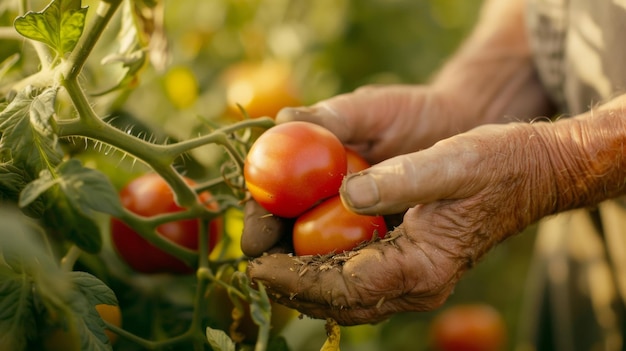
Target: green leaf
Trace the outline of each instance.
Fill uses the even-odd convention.
[[[64,272],[58,267],[53,258],[43,247],[38,237],[29,229],[35,227],[34,223],[27,225],[18,212],[0,208],[0,287],[0,350],[24,350],[48,331],[58,328],[70,328],[80,335],[81,349],[85,350],[108,351],[112,349],[109,340],[104,331],[105,325],[95,308],[95,304],[102,303],[117,304],[117,300],[112,290],[95,277],[83,272]]]
[[[250,298],[250,306],[251,316],[254,322],[262,329],[267,326],[268,332],[271,318],[271,303],[264,287],[263,284],[258,284],[259,289],[257,290],[252,288],[248,278],[245,273],[238,271],[233,274],[233,278],[240,290]]]
[[[54,111],[54,105],[57,92],[57,88],[48,88],[40,93],[28,87],[18,93],[11,103],[0,113],[0,148],[10,148],[11,159],[16,167],[23,168],[30,174],[37,174],[44,169],[49,169],[59,164],[62,158],[62,154],[58,146],[58,142],[55,132],[56,126],[53,119]]]
[[[77,331],[80,335],[81,341],[81,350],[106,351],[113,350],[105,331],[105,324],[95,308],[90,301],[90,297],[85,295],[83,290],[79,288],[73,291],[72,298],[69,303],[72,313],[75,317],[76,327]]]
[[[107,55],[101,61],[101,65],[121,63],[123,73],[115,85],[102,91],[91,94],[97,96],[102,95],[121,88],[126,88],[136,80],[139,73],[146,65],[149,54],[147,48],[141,42],[140,38],[141,36],[138,31],[139,20],[134,17],[134,11],[138,11],[137,6],[142,6],[135,2],[124,2],[123,9],[120,20],[121,26],[117,35],[120,44],[117,52]]]
[[[58,169],[59,183],[62,190],[75,208],[79,210],[86,215],[91,215],[91,211],[93,210],[119,217],[123,214],[123,207],[116,190],[108,177],[100,171],[94,169],[83,167],[79,160],[73,159],[60,165]]]
[[[35,325],[35,317],[33,312],[32,287],[27,277],[22,273],[16,272],[4,264],[0,266],[0,349],[5,350],[20,350],[25,349],[27,338],[27,331]]]
[[[97,211],[115,216],[122,216],[123,209],[115,188],[108,177],[101,172],[94,169],[83,167],[80,161],[75,159],[71,159],[59,165],[56,171],[56,177],[52,176],[51,172],[46,170],[42,171],[37,179],[29,183],[23,190],[19,199],[19,206],[23,207],[28,205],[54,186],[59,185],[60,190],[64,193],[66,198],[70,201],[72,207],[87,217],[93,217],[93,211]]]
[[[38,306],[58,310],[62,307],[70,289],[69,283],[48,252],[43,247],[38,237],[32,230],[34,223],[27,224],[25,218],[16,210],[10,210],[6,208],[0,208],[0,260],[0,350],[18,350],[23,349],[27,341],[34,338],[37,331],[36,321],[38,316]],[[39,298],[35,299],[35,291]]]
[[[15,29],[23,36],[33,40],[39,41],[44,43],[56,51],[59,56],[63,56],[73,50],[82,34],[84,28],[87,10],[86,6],[82,9],[80,0],[53,0],[44,10],[37,12],[29,12],[24,15],[17,18],[14,22]]]
[[[83,250],[89,253],[97,253],[101,250],[102,244],[102,239],[99,228],[93,219],[90,218],[74,207],[72,203],[62,191],[54,191],[52,199],[55,205],[48,209],[44,216],[45,224],[53,231],[57,232]]]
[[[211,347],[215,351],[235,351],[235,344],[230,338],[223,330],[207,327],[206,332],[207,339]]]
[[[24,188],[27,183],[25,178],[25,174],[21,170],[8,162],[4,163],[0,163],[0,200],[14,200],[18,198],[20,191]]]
[[[55,205],[49,208],[44,217],[46,223],[53,231],[57,231],[66,239],[71,241],[84,250],[90,253],[100,252],[102,241],[99,228],[92,217],[94,210],[114,215],[118,215],[123,211],[121,203],[115,189],[106,176],[98,171],[83,167],[78,160],[72,159],[61,164],[56,170],[56,178],[47,170],[40,172],[40,177],[28,184],[20,195],[19,206],[26,206],[40,197],[44,193],[48,194],[49,201]]]
[[[38,178],[31,182],[26,185],[20,194],[18,205],[20,207],[24,207],[29,205],[38,198],[49,189],[53,186],[58,183],[57,179],[53,178],[51,173],[47,170],[45,170],[40,172],[39,178]]]
[[[18,204],[22,189],[24,189],[30,180],[29,175],[9,162],[0,164],[0,201],[10,202]],[[35,218],[40,217],[45,209],[44,201],[43,198],[38,198],[21,209],[27,215]]]
[[[93,306],[100,304],[118,305],[118,301],[113,290],[96,277],[88,273],[76,271],[69,273],[74,286],[78,288],[87,299],[90,305]]]

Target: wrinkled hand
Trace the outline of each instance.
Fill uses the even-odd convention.
[[[302,120],[320,124],[335,133],[343,143],[352,146],[375,165],[365,171],[347,176],[340,191],[344,203],[354,211],[363,214],[404,214],[402,223],[393,229],[386,238],[357,250],[326,257],[294,256],[279,252],[289,252],[290,224],[266,214],[255,202],[248,202],[242,244],[246,241],[253,257],[268,253],[251,261],[248,271],[251,280],[264,283],[273,298],[314,318],[333,318],[344,326],[382,321],[397,312],[431,310],[441,305],[448,297],[461,275],[497,243],[554,210],[556,187],[550,170],[554,167],[549,155],[557,151],[549,149],[559,143],[548,143],[552,132],[548,123],[495,125],[486,125],[458,135],[471,126],[461,124],[469,111],[444,94],[419,86],[367,87],[327,100],[310,107],[285,109],[276,117],[279,123]]]
[[[448,297],[460,276],[496,244],[507,237],[518,232],[550,211],[554,189],[548,177],[540,176],[543,171],[551,168],[547,149],[537,127],[529,124],[486,125],[442,141],[426,150],[386,160],[361,173],[350,175],[344,181],[341,192],[344,201],[355,211],[366,214],[396,213],[406,210],[403,223],[388,234],[386,238],[359,250],[328,257],[295,257],[284,254],[268,254],[251,261],[248,272],[252,280],[264,284],[272,296],[280,302],[315,318],[333,318],[343,325],[349,325],[378,322],[397,312],[431,310],[441,305]]]

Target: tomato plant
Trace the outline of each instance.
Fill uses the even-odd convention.
[[[166,45],[154,46],[150,39],[166,40],[161,23],[163,7],[138,1],[97,0],[93,16],[80,1],[51,0],[45,8],[33,12],[31,2],[0,8],[2,25],[0,105],[0,212],[0,279],[3,285],[3,297],[0,301],[0,348],[14,350],[53,348],[108,351],[116,335],[107,335],[105,320],[112,326],[118,325],[117,296],[139,296],[137,301],[156,300],[152,308],[137,315],[124,330],[124,340],[141,349],[228,347],[232,341],[207,325],[206,292],[215,281],[214,270],[224,266],[238,267],[236,284],[223,283],[255,312],[254,323],[258,324],[259,348],[264,348],[269,341],[270,302],[263,288],[253,289],[240,264],[241,257],[224,260],[221,254],[210,255],[225,211],[238,207],[245,194],[242,173],[245,154],[251,143],[251,129],[263,130],[275,125],[268,117],[222,125],[205,116],[198,116],[202,123],[190,136],[173,135],[135,116],[145,111],[127,111],[124,106],[132,91],[142,85],[139,75],[148,69],[166,71]],[[197,103],[198,79],[189,71],[172,70],[164,78],[169,97],[181,113]],[[174,284],[162,289],[140,289],[130,273],[112,262],[113,250],[101,235],[108,226],[113,229],[112,244],[133,269],[143,272],[197,273],[192,276],[148,276],[140,282],[157,287],[167,277]],[[193,306],[183,314],[174,314],[167,319],[149,320],[147,329],[134,330],[135,325],[160,313],[165,291],[178,290],[177,308]],[[118,193],[112,181],[128,164],[136,173],[150,172]],[[117,166],[107,168],[80,155],[85,151],[98,154]],[[203,162],[198,162],[196,150],[208,146],[217,146]],[[173,107],[151,98],[142,108]],[[199,185],[180,175],[196,173]],[[167,322],[181,327],[172,330],[164,327]],[[130,125],[116,124],[115,120],[131,121]],[[6,39],[21,44],[4,46]],[[177,127],[185,120],[177,115]],[[184,82],[188,90],[179,89]]]
[[[156,247],[119,219],[111,217],[111,238],[115,248],[124,261],[137,272],[148,273],[160,273],[164,272],[177,273],[192,273],[194,269],[170,254]],[[178,212],[184,210],[175,202],[174,194],[169,186],[162,177],[154,173],[148,173],[133,180],[120,190],[120,196],[123,206],[135,214],[148,217],[168,213]],[[194,218],[165,223],[158,226],[157,230],[160,235],[177,244],[192,250],[198,251],[200,226],[199,220]],[[216,219],[210,222],[208,246],[208,253],[215,247],[222,230],[221,219]],[[206,204],[209,209],[216,210],[218,206],[213,201],[210,193],[205,191],[199,194],[200,202]],[[193,186],[195,182],[185,177],[186,183]]]
[[[320,201],[336,194],[347,171],[347,161],[344,147],[337,137],[325,128],[306,122],[289,122],[270,128],[255,141],[247,155],[244,166],[244,175],[247,187],[252,197],[262,206],[273,214],[283,217],[296,217]]]
[[[0,201],[0,280],[3,289],[0,304],[0,350],[26,350],[45,349],[110,351],[116,336],[107,332],[105,322],[117,326],[117,308],[108,306],[124,305],[124,326],[114,346],[119,350],[210,349],[216,350],[251,349],[286,350],[277,332],[285,322],[283,310],[270,301],[262,284],[252,286],[245,275],[245,257],[231,244],[239,242],[226,233],[209,256],[209,245],[186,246],[165,235],[166,227],[192,222],[189,238],[212,241],[199,233],[199,227],[240,209],[246,193],[242,170],[254,137],[275,124],[271,118],[284,106],[300,105],[302,95],[312,102],[339,92],[344,85],[331,69],[334,59],[318,49],[330,41],[341,42],[348,2],[312,2],[293,7],[293,1],[270,3],[219,1],[172,2],[129,0],[71,0],[11,1],[0,7]],[[154,247],[164,254],[182,265],[167,264],[157,269],[195,271],[195,275],[171,274],[136,276],[116,259],[115,248],[104,239],[111,225],[110,217],[119,218],[136,237],[146,249],[131,256],[143,260]],[[135,213],[122,203],[118,191],[129,178],[151,171],[163,178],[178,207],[173,211]],[[226,114],[241,115],[238,104],[254,119],[223,122]],[[245,340],[229,338],[230,325],[237,320]],[[355,61],[344,54],[343,45],[331,45],[336,55],[352,65]],[[249,61],[264,62],[232,67],[220,81],[220,73],[234,62]],[[220,280],[218,276],[223,267],[233,268],[232,279]],[[230,313],[214,316],[227,322],[227,326],[212,319],[220,306]],[[294,89],[295,79],[306,81],[306,92]],[[208,209],[202,203],[207,190],[213,195]],[[181,174],[199,182],[192,187]],[[162,192],[145,193],[146,200]],[[194,48],[184,47],[190,37]],[[363,59],[362,50],[351,50]],[[158,209],[159,200],[148,205]],[[220,289],[225,296],[211,294]]]
[[[375,236],[383,238],[387,231],[386,223],[382,216],[367,216],[354,213],[345,208],[340,197],[337,195],[324,201],[300,216],[295,222],[293,230],[293,242],[295,253],[299,255],[325,255],[333,252],[337,253],[354,249],[360,243],[371,240]]]
[[[229,294],[228,290],[222,285],[215,284],[209,290],[207,294],[209,317],[213,326],[228,331],[229,335],[232,339],[249,345],[254,344],[257,340],[259,327],[254,321],[250,312],[249,303],[240,299],[236,294]],[[271,301],[270,301],[272,313],[270,319],[271,330],[270,335],[278,335],[288,323],[298,315],[297,311]],[[217,274],[217,278],[224,282],[229,282],[232,280],[234,271],[231,266],[221,270]]]
[[[506,342],[506,327],[502,317],[496,309],[489,305],[483,304],[463,304],[454,306],[448,308],[435,317],[430,326],[430,335],[432,344],[435,350],[442,351],[496,351],[503,350]]]
[[[301,105],[291,67],[287,63],[273,60],[258,62],[240,62],[229,67],[224,73],[222,79],[226,87],[228,114],[235,116],[241,116],[240,105],[251,118],[266,116],[274,118],[282,107]]]

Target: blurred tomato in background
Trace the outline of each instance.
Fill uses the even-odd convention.
[[[227,114],[235,116],[242,116],[241,107],[249,117],[275,117],[279,110],[285,107],[302,105],[293,73],[293,68],[286,62],[269,60],[258,62],[243,62],[235,64],[227,68],[223,75],[225,84],[227,104]]]

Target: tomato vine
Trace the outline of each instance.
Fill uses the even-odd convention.
[[[16,350],[39,346],[53,330],[63,330],[69,337],[79,339],[81,349],[108,350],[112,347],[104,331],[105,327],[146,349],[160,349],[181,344],[190,344],[196,349],[235,350],[235,344],[224,331],[207,327],[207,293],[216,286],[224,287],[236,299],[248,302],[254,322],[260,326],[255,350],[266,350],[269,344],[271,307],[263,286],[253,290],[242,271],[236,271],[228,283],[218,279],[214,272],[222,265],[237,267],[242,258],[211,262],[207,246],[207,224],[243,200],[242,181],[243,159],[252,139],[240,137],[251,129],[267,129],[275,123],[269,118],[249,119],[213,128],[203,135],[172,143],[157,143],[113,126],[94,109],[94,104],[81,79],[85,65],[122,6],[151,8],[154,4],[149,1],[100,0],[92,17],[87,16],[89,9],[78,0],[52,0],[43,10],[36,12],[21,8],[12,28],[0,28],[0,39],[24,40],[33,46],[39,60],[38,70],[24,77],[2,82],[0,92],[4,97],[0,102],[0,201],[20,209],[20,213],[7,209],[0,212],[3,223],[0,234],[0,310],[12,313],[0,313],[0,348]],[[97,255],[103,247],[99,216],[112,216],[124,221],[154,246],[197,268],[192,318],[185,332],[162,339],[150,340],[102,320],[95,309],[97,304],[118,305],[115,292],[94,274],[73,270],[82,255]],[[110,179],[97,169],[87,167],[67,150],[65,143],[78,140],[86,145],[99,143],[139,162],[160,175],[170,186],[182,211],[145,217],[135,214],[124,208]],[[173,164],[190,152],[206,145],[219,145],[228,159],[214,167],[222,170],[221,176],[190,186]],[[200,218],[199,249],[196,253],[157,234],[157,227],[162,224],[190,218]],[[118,87],[103,90],[108,93],[129,83],[145,63],[146,42],[137,28],[131,32],[133,45],[111,59],[122,63],[127,70]],[[217,196],[218,209],[210,209],[200,202],[197,194],[211,187],[225,184],[229,190]],[[5,72],[18,61],[13,56],[0,64],[0,73]],[[37,325],[36,330],[29,330],[29,325]],[[121,15],[123,21],[134,21]]]

